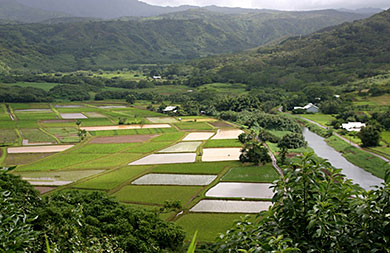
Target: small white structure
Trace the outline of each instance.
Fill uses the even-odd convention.
[[[349,123],[344,123],[342,124],[342,128],[347,130],[348,131],[354,131],[358,132],[362,129],[361,128],[366,126],[366,124],[365,123],[357,122],[347,122]]]
[[[337,95],[334,95],[335,98],[340,98],[342,96],[335,94]]]
[[[161,79],[163,77],[159,76],[153,76],[153,79],[158,80],[156,79]]]
[[[175,106],[168,106],[162,111],[165,112],[171,112],[176,110],[178,108]]]
[[[306,112],[315,113],[319,112],[319,107],[318,107],[315,105],[311,103],[308,104],[303,107],[299,107],[299,106],[294,107],[294,110],[306,110]]]

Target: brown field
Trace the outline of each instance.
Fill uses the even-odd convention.
[[[50,187],[36,186],[37,187],[33,187],[41,193],[39,194],[43,194],[46,193],[55,189],[57,187]]]
[[[121,143],[133,143],[144,142],[156,137],[160,135],[129,135],[127,136],[121,136],[103,137],[99,137],[95,138],[88,143],[92,144],[102,144]]]
[[[42,159],[51,155],[53,155],[53,153],[27,153],[22,154],[7,154],[7,156],[5,161],[5,165],[9,166],[12,165],[21,165],[31,163],[38,160]]]
[[[75,120],[43,120],[39,122],[43,123],[66,123],[75,122]]]
[[[208,123],[217,128],[234,128],[233,126],[225,122],[221,121],[218,121],[214,122],[210,122]]]

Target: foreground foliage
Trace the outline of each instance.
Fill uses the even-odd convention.
[[[260,213],[260,217],[257,221],[252,223],[245,219],[235,224],[235,226],[220,237],[214,246],[214,250],[218,252],[238,251],[247,252],[294,251],[309,252],[313,251],[328,252],[390,252],[390,195],[389,174],[387,178],[387,182],[382,186],[367,192],[347,179],[341,174],[340,170],[332,168],[328,162],[314,160],[313,155],[307,155],[297,163],[292,164],[284,169],[285,176],[274,185],[275,194],[273,198],[273,206],[267,211]]]
[[[181,247],[184,238],[184,233],[176,224],[163,221],[154,213],[122,205],[118,202],[108,197],[103,192],[90,192],[72,191],[56,193],[42,199],[32,186],[18,177],[10,174],[0,173],[0,205],[1,209],[0,220],[0,251],[25,251],[38,252],[46,249],[45,236],[47,235],[50,246],[55,252],[143,252],[176,251]]]

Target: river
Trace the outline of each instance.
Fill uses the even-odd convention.
[[[327,144],[324,138],[310,131],[306,128],[303,129],[303,134],[308,144],[308,146],[312,148],[316,154],[320,157],[328,160],[334,167],[342,169],[342,173],[344,174],[355,183],[359,184],[363,188],[367,190],[372,189],[374,185],[379,185],[384,181],[361,168],[360,168],[351,163],[338,152]]]

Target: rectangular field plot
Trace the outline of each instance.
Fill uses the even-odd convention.
[[[104,126],[86,127],[81,127],[81,129],[83,129],[87,131],[99,131],[118,130],[139,129],[158,128],[168,128],[172,127],[168,124],[147,124],[143,125],[127,125],[109,126]]]
[[[136,186],[130,185],[124,187],[113,195],[120,201],[124,202],[143,203],[164,204],[165,201],[180,201],[184,205],[188,202],[194,197],[203,189],[199,186]]]
[[[132,184],[137,185],[187,185],[192,186],[200,185],[200,186],[209,184],[214,180],[215,180],[217,176],[203,175],[195,175],[175,174],[147,174],[133,181]]]
[[[216,128],[235,128],[232,125],[226,122],[222,121],[217,121],[216,122],[212,122],[208,123],[210,124]]]
[[[273,197],[274,194],[271,188],[272,184],[264,183],[244,183],[222,182],[224,183],[219,183],[206,192],[205,196],[209,197],[228,198],[249,198],[270,199]]]
[[[191,163],[195,162],[196,157],[196,153],[178,153],[174,154],[154,154],[147,156],[129,164],[130,165],[144,165],[161,164],[182,163]]]
[[[136,177],[142,173],[150,169],[150,166],[127,166],[117,170],[107,173],[82,183],[75,185],[75,187],[81,188],[92,189],[96,189],[109,190],[114,188],[125,182],[130,180]]]
[[[271,164],[267,164],[269,165],[259,166],[253,166],[237,167],[230,169],[228,173],[225,174],[221,180],[221,181],[240,182],[263,182],[270,183],[280,178],[280,176],[276,171]]]
[[[241,162],[210,162],[206,163],[197,163],[177,164],[173,164],[159,165],[153,168],[151,172],[158,173],[174,173],[197,174],[219,174],[224,168],[229,167],[233,167],[240,166]]]
[[[152,139],[151,141],[154,142],[160,142],[175,141],[180,140],[184,135],[184,133],[182,132],[174,132],[170,133],[166,133],[162,134],[161,135],[157,137]],[[168,130],[167,128],[166,130]]]
[[[146,119],[153,123],[173,123],[178,122],[175,118],[171,117],[147,117]]]
[[[49,113],[54,112],[50,109],[18,109],[14,110],[15,113],[30,112],[34,112]]]
[[[80,108],[83,106],[79,105],[56,105],[53,107],[58,108]]]
[[[186,130],[212,130],[213,128],[213,127],[206,123],[202,122],[182,122],[178,123],[175,123],[175,124],[179,129]]]
[[[171,142],[146,142],[148,143],[144,143],[133,148],[131,148],[125,151],[125,152],[130,153],[148,153],[157,151],[163,148],[167,147],[173,143]]]
[[[49,109],[49,104],[45,103],[11,103],[10,106],[15,110],[32,109]]]
[[[126,106],[122,105],[105,105],[103,106],[98,106],[98,108],[103,109],[114,109],[123,108],[127,108]]]
[[[183,140],[184,141],[190,141],[203,140],[207,140],[216,133],[212,132],[191,132],[193,133],[189,133]]]
[[[19,165],[28,164],[47,157],[55,154],[53,153],[28,153],[24,154],[7,154],[5,161],[5,165],[8,166],[15,165]]]
[[[28,140],[28,143],[56,143],[56,140],[52,137],[48,135],[39,129],[23,129],[20,131],[23,138]]]
[[[32,170],[40,171],[57,170],[65,168],[74,165],[88,161],[92,161],[97,159],[97,158],[101,157],[101,154],[58,154],[53,156],[31,164],[19,167],[18,167],[17,171],[34,171]]]
[[[203,213],[190,213],[180,217],[176,222],[178,225],[182,226],[186,233],[186,240],[189,241],[191,240],[195,232],[198,231],[197,240],[201,242],[214,242],[220,233],[224,233],[228,230],[231,229],[235,221],[239,221],[244,214],[229,214],[211,213],[207,214]]]
[[[1,130],[0,131],[0,143],[5,144],[9,144],[14,143],[18,141],[18,136],[15,129],[3,129]]]
[[[49,153],[62,152],[74,146],[72,145],[53,145],[49,146],[44,146],[26,147],[22,147],[8,148],[7,151],[9,154],[26,153]]]
[[[219,129],[216,135],[212,137],[212,140],[229,139],[238,139],[238,136],[244,131],[236,129],[232,130]]]
[[[141,154],[119,153],[117,154],[110,154],[112,155],[100,154],[97,158],[93,160],[89,160],[85,162],[75,164],[68,167],[67,169],[75,169],[73,170],[80,169],[109,169],[118,167],[122,167],[128,165],[128,163],[133,161],[142,156]]]
[[[63,143],[72,143],[79,142],[78,131],[76,128],[70,127],[63,127],[59,128],[45,128],[44,130],[55,136]]]
[[[105,126],[111,126],[115,124],[112,121],[106,118],[89,118],[87,119],[80,119],[82,128],[83,127],[88,127]]]
[[[200,142],[181,142],[160,151],[159,152],[169,153],[190,152],[195,152],[197,149],[202,143]]]
[[[117,144],[89,144],[82,147],[76,150],[72,151],[73,154],[110,154],[117,153],[130,148],[135,147],[140,144],[134,143],[121,143]]]
[[[203,152],[202,161],[206,162],[211,161],[230,161],[239,160],[239,157],[241,153],[241,148],[210,148],[208,149],[203,149]]]
[[[61,118],[64,119],[87,119],[88,117],[81,113],[60,113]]]
[[[237,139],[227,139],[225,140],[210,140],[205,144],[204,148],[215,148],[232,147],[241,147],[244,145]]]
[[[16,116],[18,120],[52,120],[57,119],[57,115],[53,113],[16,113]]]
[[[25,180],[30,182],[30,184],[34,185],[55,186],[66,185],[87,177],[95,175],[100,173],[105,170],[88,170],[86,171],[69,171],[47,172],[33,172],[17,173]]]
[[[89,118],[105,118],[107,117],[103,114],[96,112],[84,112],[83,114],[85,115]]]
[[[261,211],[269,210],[268,209],[272,204],[271,202],[259,201],[246,201],[224,200],[202,200],[192,208],[191,207],[190,212],[223,213],[258,213]]]
[[[121,130],[123,129],[118,130],[114,130],[96,131],[90,131],[91,136],[112,136],[133,135],[144,135],[153,134],[174,133],[178,133],[177,129],[172,127],[170,128],[159,128],[139,129],[129,129]]]
[[[122,136],[102,137],[97,137],[90,141],[89,143],[92,144],[101,144],[120,143],[140,143],[145,142],[149,140],[158,136],[159,135],[131,135],[127,136]]]

